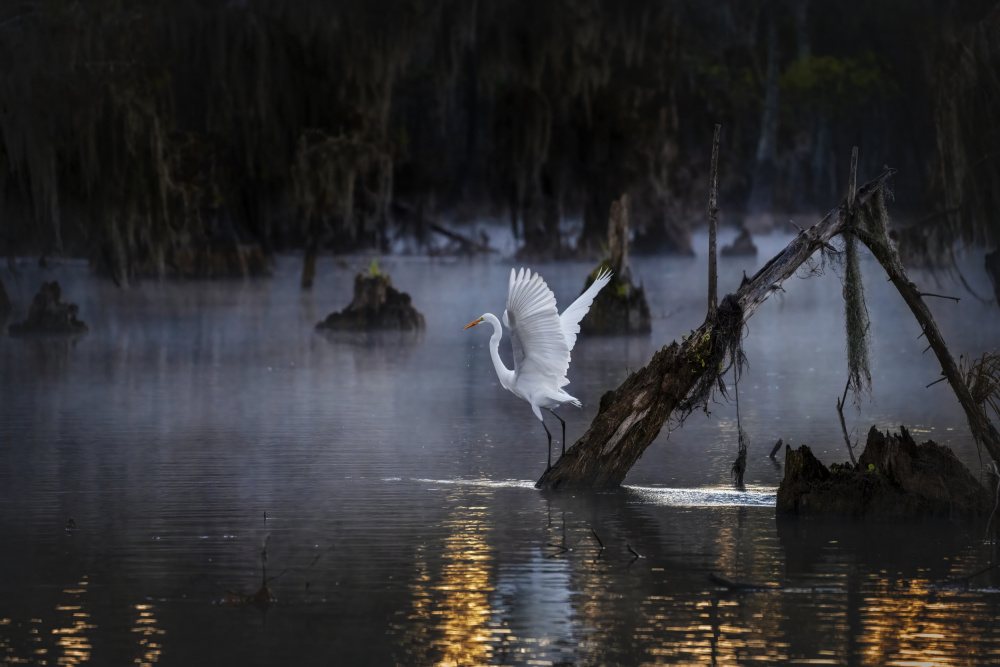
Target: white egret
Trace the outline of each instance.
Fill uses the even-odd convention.
[[[609,281],[612,274],[606,269],[602,270],[588,289],[559,315],[555,296],[540,275],[522,268],[518,273],[511,269],[508,295],[503,320],[510,332],[513,353],[514,369],[508,369],[499,356],[499,345],[503,330],[499,320],[492,313],[486,313],[463,328],[467,329],[485,321],[493,326],[494,331],[490,341],[491,356],[501,385],[530,404],[534,414],[542,423],[548,438],[548,467],[551,468],[551,435],[542,417],[541,408],[548,409],[562,424],[562,451],[565,455],[565,422],[553,410],[568,402],[580,408],[580,402],[562,388],[569,383],[567,376],[571,353],[580,330],[579,323],[589,310],[596,295]]]

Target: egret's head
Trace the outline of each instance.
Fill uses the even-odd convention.
[[[468,329],[482,322],[485,318],[481,317],[477,319],[464,326],[463,329]]]

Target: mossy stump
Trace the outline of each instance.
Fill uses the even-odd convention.
[[[70,335],[86,333],[88,326],[77,318],[78,305],[61,301],[61,289],[57,281],[43,283],[39,292],[34,298],[30,307],[27,319],[20,323],[10,324],[9,331],[12,336],[43,335]]]
[[[650,309],[642,286],[634,286],[629,279],[623,280],[615,273],[607,286],[598,293],[588,313],[580,323],[582,334],[590,335],[649,334],[651,331],[651,318]],[[584,292],[592,283],[599,269],[589,276],[584,287]]]
[[[990,494],[955,456],[951,449],[931,441],[917,445],[903,426],[898,434],[882,433],[873,426],[869,432],[864,452],[860,456],[857,470],[849,464],[825,467],[812,453],[807,445],[794,450],[786,445],[785,475],[777,492],[776,514],[787,516],[865,518],[884,521],[944,518],[955,520],[973,520],[987,517],[993,508],[993,500]]]
[[[316,325],[319,330],[349,331],[392,330],[405,331],[423,330],[425,324],[424,316],[412,306],[411,296],[392,287],[390,277],[384,274],[373,275],[361,273],[355,277],[353,301],[342,311],[332,313]]]

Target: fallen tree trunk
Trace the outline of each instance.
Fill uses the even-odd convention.
[[[886,168],[878,176],[861,187],[810,229],[801,231],[784,250],[770,260],[751,279],[745,279],[737,291],[724,297],[715,316],[709,318],[679,345],[676,341],[655,354],[648,365],[629,376],[617,389],[607,392],[601,399],[599,411],[587,431],[535,484],[542,489],[614,487],[620,485],[631,468],[659,433],[664,423],[678,411],[680,420],[703,403],[715,386],[725,389],[721,376],[734,363],[740,364],[740,343],[744,324],[772,293],[820,248],[833,249],[829,241],[854,223],[854,214],[875,197],[881,197],[895,169]],[[960,398],[969,416],[974,436],[985,445],[991,457],[1000,461],[1000,439],[981,408],[977,413],[970,394],[967,401]],[[940,341],[942,365],[958,394],[969,391],[947,364],[951,358],[922,300],[918,319],[929,335]],[[873,238],[859,234],[858,238],[867,244]],[[937,342],[931,345],[938,352]]]

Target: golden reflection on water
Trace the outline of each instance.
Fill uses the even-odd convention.
[[[493,655],[492,645],[498,629],[490,628],[492,612],[489,599],[494,589],[491,583],[491,567],[493,558],[487,540],[492,525],[483,507],[460,507],[445,525],[450,529],[444,541],[439,573],[434,573],[433,556],[422,546],[416,556],[416,575],[411,585],[412,609],[405,626],[412,646],[409,657],[416,664],[434,664],[443,667],[489,663]]]
[[[80,665],[92,662],[92,650],[91,637],[98,627],[85,605],[88,591],[89,581],[85,575],[75,586],[62,590],[54,609],[51,618],[30,618],[27,623],[27,647],[18,647],[19,642],[7,634],[7,629],[14,630],[21,624],[9,618],[0,618],[0,662],[7,664],[31,664]],[[137,643],[138,655],[131,663],[142,666],[151,665],[159,661],[162,653],[162,645],[158,639],[166,633],[158,627],[152,604],[136,604],[137,617],[131,631],[140,637]]]
[[[57,617],[63,617],[63,627],[53,628],[52,633],[57,648],[62,650],[56,660],[56,664],[63,665],[78,665],[89,661],[92,647],[87,636],[87,631],[96,629],[96,625],[88,622],[90,615],[83,609],[83,597],[87,590],[88,581],[86,576],[78,583],[78,588],[67,589],[62,592],[70,596],[76,604],[56,605]],[[41,646],[36,654],[43,655],[48,651]]]
[[[861,615],[864,629],[862,643],[862,665],[962,665],[978,662],[987,657],[974,651],[969,634],[975,632],[990,611],[984,603],[959,592],[928,592],[929,580],[916,579],[891,588],[883,582],[876,585],[863,601]],[[999,658],[994,647],[994,659]]]
[[[135,662],[141,666],[147,666],[158,662],[162,651],[162,645],[154,640],[166,633],[157,626],[157,622],[154,616],[152,604],[138,604],[134,607],[138,613],[132,632],[141,636],[138,646],[142,654]]]

